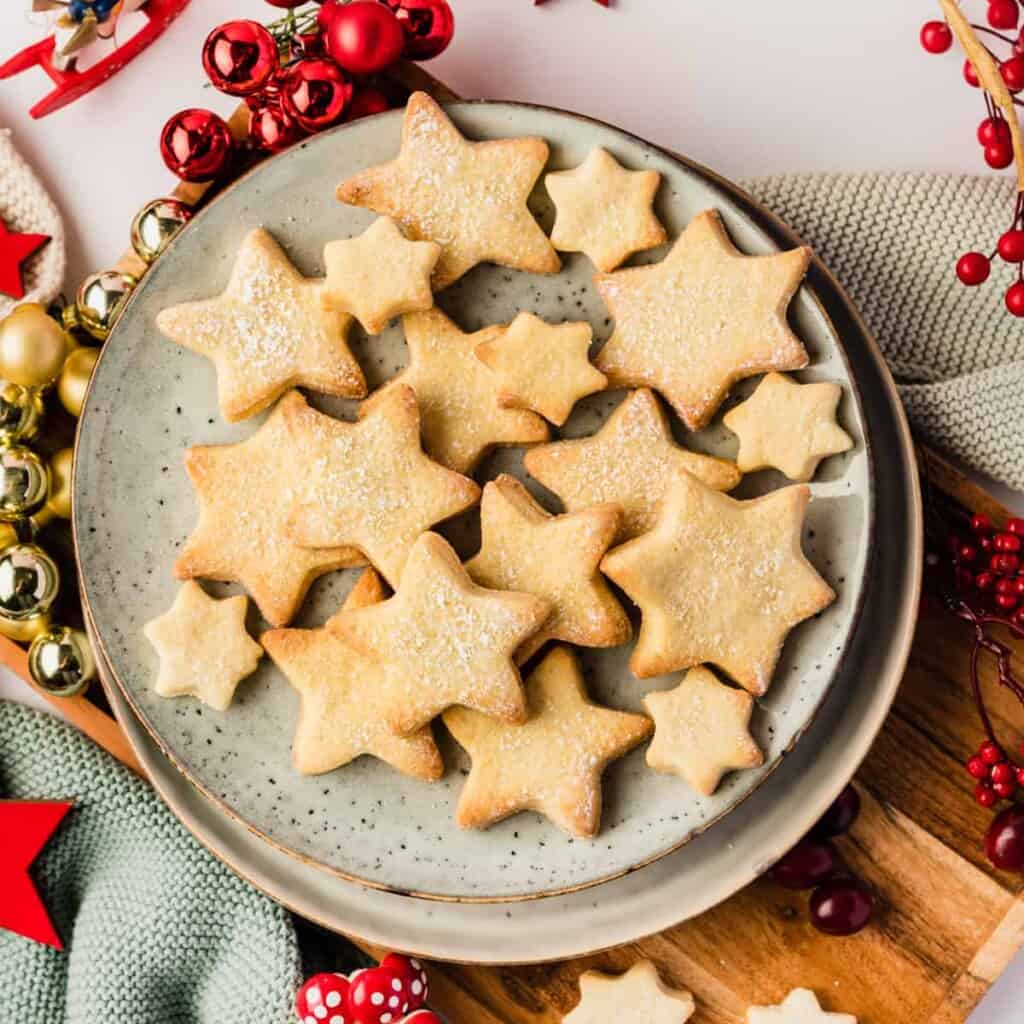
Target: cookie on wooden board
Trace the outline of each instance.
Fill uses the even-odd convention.
[[[823,1011],[815,994],[807,989],[794,989],[782,1003],[771,1007],[751,1006],[747,1012],[747,1024],[857,1024],[857,1020],[853,1015]]]
[[[611,975],[593,970],[584,972],[579,979],[581,998],[579,1004],[563,1018],[563,1024],[682,1024],[689,1020],[696,1008],[692,994],[685,990],[671,988],[662,981],[657,970],[650,961],[640,961],[623,975]]]

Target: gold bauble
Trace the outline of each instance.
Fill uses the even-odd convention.
[[[38,433],[39,427],[44,414],[44,403],[38,391],[18,384],[0,382],[0,444],[31,441]]]
[[[73,448],[62,448],[51,455],[49,461],[49,490],[45,508],[60,518],[71,519],[71,491],[73,460]]]
[[[37,544],[16,544],[0,553],[0,618],[9,622],[29,619],[49,611],[59,591],[59,572],[55,563]]]
[[[32,642],[28,655],[29,671],[37,685],[51,695],[62,697],[76,696],[82,693],[96,676],[96,663],[89,640],[83,632],[58,626],[38,634]]]
[[[40,304],[30,303],[18,307],[0,323],[0,378],[25,387],[44,388],[52,384],[60,372],[72,347],[71,339],[61,325],[47,314]]]
[[[22,538],[19,534],[18,528],[16,524],[7,522],[0,522],[0,552],[9,547],[20,542]]]
[[[137,281],[134,276],[116,271],[104,271],[88,276],[78,290],[76,297],[77,314],[82,326],[86,332],[99,341],[105,340]]]
[[[0,521],[11,522],[30,516],[46,504],[48,493],[48,473],[46,465],[38,455],[29,448],[19,445],[13,445],[0,450]]]
[[[82,347],[76,349],[67,357],[57,383],[57,394],[66,411],[76,418],[80,415],[91,375],[99,357],[99,350],[95,348]]]
[[[47,611],[31,617],[22,619],[13,619],[0,612],[0,634],[18,643],[31,643],[38,636],[44,634],[49,630],[51,623],[50,613]]]
[[[143,262],[150,264],[161,255],[171,240],[192,217],[192,210],[185,204],[173,198],[160,198],[147,203],[138,213],[132,222],[131,231],[131,247]]]

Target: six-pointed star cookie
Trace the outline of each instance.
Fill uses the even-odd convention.
[[[616,976],[588,970],[579,979],[581,998],[576,1008],[563,1018],[563,1024],[666,1024],[685,1024],[695,1011],[695,1000],[689,991],[672,989],[662,982],[654,965],[648,961],[640,961],[625,974]]]
[[[466,140],[431,96],[418,91],[411,96],[406,107],[401,150],[396,159],[361,172],[338,186],[337,195],[342,202],[364,207],[394,218],[412,239],[439,242],[444,249],[432,275],[435,292],[447,286],[477,264],[486,261],[537,273],[555,273],[561,268],[557,253],[527,207],[527,200],[547,160],[549,147],[543,139],[530,137],[476,142]]]
[[[218,297],[169,307],[157,314],[157,326],[168,338],[211,359],[216,367],[220,409],[226,421],[237,421],[258,413],[291,387],[301,386],[335,395],[358,398],[366,394],[365,379],[345,340],[351,321],[347,315],[323,310],[321,299],[322,283],[301,276],[269,233],[258,228],[248,234],[238,254],[227,289]]]
[[[738,484],[742,475],[731,462],[688,451],[674,442],[667,417],[651,390],[641,389],[627,395],[597,434],[580,439],[561,441],[530,449],[523,460],[527,471],[560,498],[568,511],[578,511],[596,503],[615,502],[624,510],[618,539],[627,540],[652,528],[660,502],[677,471],[688,470],[709,487],[727,492]]]
[[[600,566],[642,610],[640,635],[629,664],[637,677],[644,678],[709,662],[719,666],[753,695],[766,692],[786,635],[795,625],[829,605],[836,595],[802,554],[801,542],[802,519],[811,494],[807,485],[792,485],[752,500],[738,501],[708,488],[690,474],[681,471],[673,480],[652,531],[610,551]]]
[[[552,610],[549,602],[525,593],[488,590],[473,583],[449,544],[435,532],[422,534],[413,546],[395,596],[380,604],[359,610],[343,611],[329,624],[358,649],[381,660],[385,673],[385,719],[395,732],[404,735],[422,727],[444,709],[458,703],[509,722],[522,722],[527,713],[520,677],[511,656],[521,643],[542,625]]]
[[[627,171],[604,148],[595,148],[581,165],[571,170],[549,173],[545,178],[545,185],[556,206],[556,219],[551,234],[552,244],[560,251],[584,252],[600,271],[610,272],[634,253],[660,245],[666,240],[665,230],[653,212],[652,204],[660,182],[660,174],[655,170]]]
[[[809,361],[805,349],[786,322],[786,310],[807,269],[810,251],[805,248],[758,257],[741,254],[732,244],[717,213],[709,210],[697,215],[660,263],[595,276],[596,285],[615,318],[615,332],[597,355],[596,364],[614,386],[649,386],[660,390],[690,429],[700,429],[709,421],[730,388],[737,380],[771,370],[791,370],[805,367]]]
[[[841,1013],[832,1013],[823,1011],[815,994],[807,989],[794,989],[786,998],[783,1003],[772,1007],[749,1007],[747,1013],[747,1024],[857,1024],[857,1019],[852,1015]]]
[[[417,399],[410,388],[400,385],[390,389],[357,424],[328,417],[303,403],[290,403],[284,415],[295,447],[300,452],[307,474],[301,492],[287,516],[286,532],[298,545],[315,548],[338,545],[356,546],[394,587],[398,584],[410,548],[423,531],[475,504],[481,491],[473,481],[438,464],[421,451]]]
[[[598,834],[602,807],[601,774],[610,762],[622,756],[649,736],[652,724],[645,716],[619,712],[590,703],[576,659],[566,647],[556,647],[544,658],[525,682],[529,717],[525,723],[510,725],[460,707],[445,712],[444,724],[472,758],[472,769],[458,801],[456,820],[462,828],[485,828],[520,811],[538,811],[570,834],[587,839]]]
[[[263,653],[262,648],[248,634],[245,627],[247,597],[240,595],[218,600],[210,597],[192,580],[181,585],[171,609],[144,625],[144,632],[159,656],[159,669],[154,689],[162,697],[193,696],[214,709],[223,711],[229,707],[239,682],[254,671]]]
[[[499,379],[474,353],[477,346],[498,336],[504,328],[495,326],[470,334],[464,333],[437,308],[426,312],[407,315],[401,319],[410,354],[410,364],[401,374],[368,398],[361,409],[370,412],[397,387],[409,385],[415,392],[421,415],[424,447],[431,456],[449,468],[464,473],[470,472],[489,449],[498,444],[527,444],[548,439],[548,427],[542,418],[531,412],[500,407],[498,403]]]
[[[391,318],[399,314],[430,309],[434,303],[429,278],[442,250],[437,243],[408,241],[390,218],[379,218],[359,237],[327,243],[324,250],[326,273],[322,294],[323,307],[354,316],[368,333],[375,334],[383,330]]]
[[[822,458],[849,450],[854,440],[836,423],[836,410],[842,394],[840,385],[833,382],[800,384],[778,373],[770,373],[764,377],[751,397],[723,416],[723,423],[740,438],[737,462],[741,471],[746,473],[769,467],[778,469],[793,481],[811,481]]]
[[[499,380],[497,399],[502,407],[534,410],[556,425],[564,424],[576,402],[585,396],[604,389],[607,383],[606,378],[590,363],[588,355],[593,333],[590,324],[583,322],[550,324],[531,313],[521,311],[505,331],[476,347],[476,356],[494,371]]]
[[[751,736],[748,727],[753,708],[753,699],[748,693],[723,684],[706,668],[698,667],[690,670],[678,686],[671,691],[651,692],[643,699],[644,706],[655,722],[654,738],[647,752],[647,764],[658,771],[677,774],[702,795],[713,795],[726,771],[755,767],[763,763],[763,755]]]
[[[489,588],[524,591],[549,600],[554,609],[545,626],[516,652],[521,664],[551,638],[591,647],[617,646],[630,640],[632,631],[629,619],[600,574],[599,563],[615,536],[621,516],[618,506],[608,504],[596,505],[576,513],[554,517],[544,510],[517,479],[503,474],[485,486],[481,504],[482,545],[478,554],[465,564],[474,581]]]

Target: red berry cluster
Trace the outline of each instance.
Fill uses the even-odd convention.
[[[1012,763],[998,744],[990,740],[986,740],[966,763],[967,772],[978,782],[975,788],[975,798],[984,808],[992,808],[1001,799],[1010,799],[1015,795],[1019,786],[1024,785],[1024,767],[1019,767]]]
[[[990,609],[1007,617],[1010,623],[1024,630],[1024,559],[1021,552],[1024,547],[1024,518],[1010,518],[1004,530],[994,530],[990,519],[982,514],[975,514],[970,521],[971,534],[967,539],[953,533],[949,541],[957,573],[957,582],[961,591],[972,592],[979,600],[981,607]]]

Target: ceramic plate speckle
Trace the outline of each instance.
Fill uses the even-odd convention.
[[[164,340],[154,328],[155,315],[166,305],[215,293],[223,287],[243,235],[255,225],[270,229],[305,274],[322,273],[322,244],[361,232],[373,215],[335,203],[332,190],[344,176],[395,155],[402,119],[396,112],[325,134],[266,164],[221,196],[191,224],[144,279],[103,351],[81,423],[75,479],[75,530],[85,595],[115,677],[150,732],[189,779],[245,823],[286,851],[371,885],[448,900],[516,900],[590,886],[657,859],[709,826],[757,788],[805,729],[836,676],[860,609],[874,513],[870,458],[858,392],[835,332],[809,288],[800,289],[790,316],[812,359],[801,380],[836,379],[845,388],[839,419],[857,442],[853,451],[825,462],[815,481],[804,540],[808,556],[840,595],[834,605],[790,634],[770,692],[759,703],[751,728],[767,754],[764,769],[735,774],[709,799],[697,797],[680,780],[647,771],[641,749],[611,767],[606,776],[603,826],[596,841],[572,840],[536,815],[520,815],[482,833],[461,832],[452,817],[467,763],[451,743],[443,743],[449,770],[443,782],[430,785],[406,778],[369,757],[328,775],[301,778],[291,767],[290,746],[298,708],[298,697],[269,661],[240,687],[233,708],[216,714],[191,700],[163,701],[151,691],[156,657],[142,635],[142,624],[168,608],[178,587],[171,570],[177,551],[194,526],[197,508],[181,460],[189,445],[233,442],[251,435],[262,418],[228,426],[218,416],[213,368],[207,361]],[[552,170],[576,165],[598,144],[632,168],[653,167],[663,174],[658,211],[673,238],[702,208],[719,208],[736,244],[747,253],[771,252],[775,244],[731,198],[699,172],[615,129],[561,112],[489,102],[452,107],[455,122],[474,139],[539,133],[552,143]],[[560,276],[538,277],[491,267],[479,267],[441,295],[438,303],[466,330],[509,320],[522,308],[551,319],[590,319],[602,344],[612,325],[590,282],[591,266],[583,257],[569,257]],[[643,694],[675,685],[672,676],[638,682],[627,670],[628,648],[582,654],[592,695],[609,706],[639,711]],[[400,328],[354,345],[373,388],[392,375],[407,360]],[[355,574],[325,576],[313,589],[295,625],[318,626],[337,609]],[[623,395],[618,391],[581,402],[562,434],[574,437],[595,430]],[[731,457],[735,442],[718,417],[707,430],[679,438],[694,449]],[[522,477],[521,450],[507,449],[486,461],[476,475],[481,481],[505,470]],[[445,531],[465,556],[473,552],[478,531],[473,516]],[[747,478],[735,494],[746,497],[779,486],[782,478],[763,472]],[[353,405],[314,397],[319,408],[351,418]],[[547,228],[552,214],[539,190],[535,209]],[[238,588],[210,586],[218,595]]]

